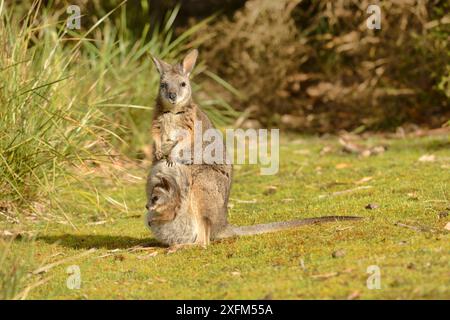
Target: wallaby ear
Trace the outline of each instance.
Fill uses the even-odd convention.
[[[171,184],[170,182],[166,177],[162,176],[161,177],[161,184],[164,190],[169,191],[171,188]]]
[[[194,49],[190,51],[183,60],[182,65],[183,71],[186,75],[190,75],[195,65],[198,55],[198,50],[196,49]]]
[[[164,61],[153,56],[151,56],[154,63],[160,75],[161,75],[171,69],[173,67],[168,63],[167,63]]]

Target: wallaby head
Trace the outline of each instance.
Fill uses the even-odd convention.
[[[172,177],[158,176],[160,182],[152,189],[151,197],[148,201],[146,207],[148,211],[156,213],[152,217],[152,221],[160,221],[173,220],[175,211],[181,200],[180,198],[181,196],[179,187],[177,187],[175,179]]]
[[[152,58],[157,69],[160,75],[160,79],[159,98],[164,107],[170,110],[174,109],[177,107],[187,105],[190,101],[192,92],[189,77],[194,67],[199,52],[195,49],[188,53],[181,63],[177,63],[172,65],[155,57]]]

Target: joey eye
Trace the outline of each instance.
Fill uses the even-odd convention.
[[[163,89],[167,88],[167,84],[168,83],[164,82],[160,84],[160,88]]]
[[[181,85],[181,87],[186,87],[186,82],[182,82]]]
[[[158,197],[157,196],[153,196],[151,200],[153,204],[154,203],[158,201]]]

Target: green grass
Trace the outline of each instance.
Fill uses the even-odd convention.
[[[158,245],[144,225],[142,217],[145,201],[144,184],[148,166],[113,167],[108,175],[101,170],[84,175],[83,181],[57,191],[70,223],[22,218],[20,225],[1,220],[0,229],[12,231],[28,230],[35,233],[33,241],[26,237],[13,241],[4,261],[0,261],[1,270],[14,264],[16,257],[30,256],[21,262],[20,269],[29,272],[17,286],[16,295],[30,285],[38,283],[25,297],[31,299],[181,299],[200,298],[239,299],[243,298],[302,299],[345,299],[352,294],[362,299],[407,299],[450,298],[450,234],[444,228],[450,217],[437,217],[440,212],[450,212],[450,141],[448,137],[388,140],[380,137],[370,137],[367,144],[388,144],[386,153],[365,158],[343,153],[336,138],[320,138],[283,135],[280,153],[280,172],[273,176],[260,176],[258,166],[236,167],[231,199],[230,222],[241,225],[327,215],[357,215],[365,217],[364,221],[331,223],[271,234],[231,239],[213,243],[207,249],[189,248],[172,253]],[[366,287],[367,267],[378,265],[381,272],[381,290],[370,290]],[[67,289],[66,282],[69,275],[66,271],[69,265],[78,265],[81,273],[81,288],[76,290]],[[97,249],[88,255],[64,262],[40,274],[30,274],[39,267],[84,253],[93,248]],[[352,189],[360,186],[371,186],[371,188],[334,196],[333,192]],[[434,154],[435,162],[418,162],[423,154]],[[264,196],[263,191],[270,185],[277,186],[277,193]],[[424,231],[418,231],[396,225],[397,221],[410,226],[426,227]],[[334,258],[331,254],[337,250],[345,250],[345,256]],[[364,209],[368,203],[377,203],[379,208],[372,210]],[[135,246],[148,246],[146,251],[131,251]],[[319,154],[325,145],[333,150],[327,154]],[[88,182],[95,189],[87,189],[83,186]],[[253,200],[257,203],[244,203],[240,200]],[[1,240],[2,247],[8,244],[7,240]]]

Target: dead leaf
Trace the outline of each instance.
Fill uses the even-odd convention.
[[[351,167],[351,164],[347,163],[340,163],[335,166],[337,170],[338,169],[342,169]]]
[[[155,277],[155,280],[159,281],[157,282],[166,283],[167,281],[167,280],[163,278],[159,277]]]
[[[2,230],[1,232],[0,230],[0,235],[2,238],[6,238],[13,237],[14,235],[14,233],[8,230]]]
[[[368,177],[363,177],[363,178],[355,182],[355,184],[362,184],[370,181],[374,178],[370,176],[366,176]]]
[[[156,256],[158,253],[159,252],[155,251],[151,253],[150,254],[138,256],[137,259],[141,260],[145,260]]]
[[[339,143],[343,146],[343,151],[345,152],[357,154],[361,156],[362,157],[368,157],[372,155],[378,155],[385,152],[387,147],[379,145],[381,146],[379,146],[371,147],[371,148],[352,142],[351,142],[347,140],[342,137],[339,139]]]
[[[277,187],[275,186],[268,186],[264,192],[262,193],[265,195],[270,195],[276,193],[277,189]]]
[[[344,257],[346,253],[345,250],[340,249],[338,250],[337,250],[332,253],[332,257],[335,258],[337,258]]]
[[[342,145],[344,153],[345,152],[359,154],[361,154],[366,148],[363,146],[349,141],[341,137],[338,141]]]
[[[443,211],[439,213],[438,214],[438,218],[441,219],[445,218],[449,215],[448,212]]]
[[[119,255],[114,255],[114,260],[120,261],[124,261],[125,260],[125,256],[121,254],[117,254]]]
[[[432,155],[426,154],[424,155],[423,155],[417,160],[420,162],[432,162],[436,161],[436,156],[431,154]]]
[[[323,147],[319,154],[322,156],[327,154],[331,152],[332,152],[333,148],[332,150],[332,147],[328,146],[324,146],[326,147]]]
[[[298,149],[300,150],[296,150],[295,149],[294,154],[305,155],[310,155],[311,153],[311,151],[307,149]]]
[[[265,295],[262,299],[263,300],[272,300],[273,298],[273,297],[272,293],[269,293]]]
[[[444,229],[450,231],[450,222],[448,222],[444,227]]]
[[[241,276],[241,273],[238,271],[234,271],[230,273],[232,274],[231,275],[239,277]]]
[[[363,157],[368,157],[372,154],[370,150],[368,149],[364,150],[359,154]]]
[[[1,231],[0,232],[0,238],[6,238],[4,239],[11,238],[31,238],[36,234],[30,231],[23,231],[19,230],[18,232],[17,230],[11,231],[7,230],[3,230]]]
[[[359,298],[360,296],[360,292],[356,290],[357,291],[352,292],[347,298],[347,300],[354,300]]]
[[[386,151],[386,147],[384,146],[376,146],[371,149],[371,153],[375,155],[381,154],[385,152]]]
[[[408,193],[407,196],[412,200],[418,200],[419,198],[417,194],[417,192],[410,192],[412,193]]]
[[[304,259],[300,259],[300,267],[304,270],[306,270],[306,268],[305,264]]]
[[[366,208],[364,209],[373,210],[379,208],[379,205],[375,203],[370,203],[364,207]]]

